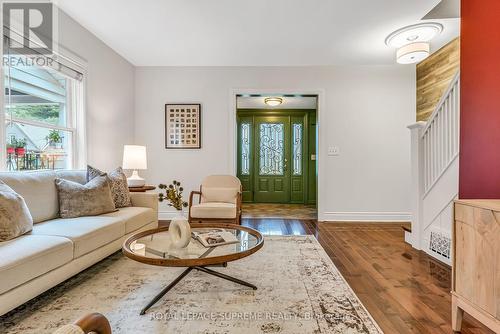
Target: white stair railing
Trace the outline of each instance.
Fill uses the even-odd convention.
[[[421,249],[429,253],[429,233],[435,224],[446,226],[445,230],[452,225],[447,214],[450,203],[456,196],[458,192],[458,169],[459,135],[460,97],[460,73],[457,73],[427,122],[418,122],[407,127],[411,130],[411,174],[412,180],[411,187],[412,221],[411,234],[408,239],[414,248]]]
[[[448,89],[443,96],[428,121],[422,132],[421,138],[423,149],[423,180],[424,196],[429,192],[457,156],[459,152],[459,126],[460,104],[460,73],[458,72],[450,84]]]

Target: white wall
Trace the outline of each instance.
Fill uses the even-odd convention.
[[[189,191],[198,187],[200,182],[205,175],[217,173],[234,173],[234,153],[233,149],[234,119],[232,92],[258,89],[267,92],[295,91],[299,93],[318,91],[323,92],[319,114],[320,133],[319,146],[319,212],[321,220],[410,220],[410,133],[405,127],[415,120],[415,71],[413,66],[358,66],[354,67],[137,67],[135,73],[135,143],[147,145],[149,169],[144,173],[149,183],[155,184],[169,182],[173,179],[180,180],[186,187],[186,198]],[[164,103],[197,102],[202,103],[202,150],[166,150],[164,146]],[[328,146],[340,146],[340,156],[326,156]],[[160,217],[168,217],[167,207],[162,205]]]
[[[59,27],[59,44],[86,61],[88,73],[87,80],[87,115],[87,162],[99,168],[109,170],[121,165],[124,144],[133,142],[134,126],[133,122],[134,108],[134,67],[122,57],[83,27],[62,11],[59,11],[58,19]]]

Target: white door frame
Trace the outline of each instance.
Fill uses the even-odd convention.
[[[317,182],[317,209],[319,221],[323,220],[323,209],[325,206],[323,195],[325,192],[324,185],[326,184],[323,180],[324,176],[322,162],[323,161],[321,152],[322,148],[322,137],[321,127],[323,115],[323,109],[325,109],[325,89],[319,89],[312,90],[302,89],[246,89],[234,88],[230,90],[228,125],[229,123],[228,164],[228,169],[232,175],[237,175],[237,147],[236,143],[237,125],[237,95],[251,94],[276,95],[298,94],[303,95],[317,95],[317,108],[316,112],[317,130],[317,135],[318,141],[316,151],[316,157],[318,169]]]

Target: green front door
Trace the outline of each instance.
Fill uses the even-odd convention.
[[[254,134],[255,141],[254,188],[254,201],[257,202],[285,203],[290,201],[290,171],[288,167],[290,151],[290,121],[289,117],[279,116],[271,116],[269,117],[255,117]]]
[[[250,110],[238,110],[238,170],[237,175],[241,180],[243,188],[243,201],[261,203],[315,203],[315,187],[316,183],[315,170],[315,159],[311,158],[316,154],[315,135],[315,110],[282,110],[278,111],[262,110]]]

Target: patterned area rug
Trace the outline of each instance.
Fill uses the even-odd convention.
[[[253,290],[201,272],[193,271],[144,315],[139,315],[140,309],[165,286],[184,270],[183,268],[163,268],[138,263],[117,253],[0,318],[0,333],[51,333],[61,325],[69,323],[87,313],[100,312],[107,316],[113,328],[113,333],[253,333],[383,333],[340,274],[322,247],[313,236],[280,236],[276,237],[266,237],[264,247],[254,255],[228,264],[227,268],[214,269],[256,284],[259,290]]]

